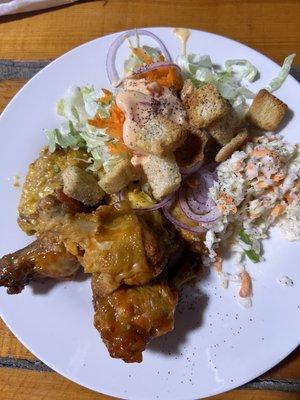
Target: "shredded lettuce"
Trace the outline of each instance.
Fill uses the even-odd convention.
[[[176,61],[182,70],[184,77],[192,80],[196,87],[200,87],[205,84],[210,83],[215,85],[223,97],[230,101],[239,116],[242,117],[247,109],[247,104],[246,99],[250,99],[255,97],[254,93],[245,86],[248,82],[252,82],[255,78],[257,74],[257,70],[255,66],[251,64],[248,60],[226,60],[224,69],[213,64],[211,58],[207,55],[188,54],[178,56]]]
[[[268,91],[273,92],[279,89],[287,77],[289,73],[294,59],[296,55],[295,53],[292,54],[286,57],[280,70],[277,76],[271,80],[269,84],[265,87]]]
[[[247,80],[247,81],[251,82],[256,78],[258,71],[256,67],[251,63],[247,60],[241,59],[233,59],[231,60],[227,60],[225,63],[225,67],[226,71],[227,71],[235,76],[238,81],[240,81],[243,79]]]
[[[100,169],[105,161],[107,161],[111,156],[107,148],[106,144],[114,140],[112,137],[106,134],[106,129],[99,129],[89,124],[88,120],[92,118],[97,114],[103,118],[107,118],[110,112],[111,102],[107,103],[101,102],[102,91],[98,91],[90,86],[80,87],[76,87],[69,90],[64,98],[58,101],[56,107],[57,114],[62,118],[62,122],[60,126],[52,130],[46,130],[46,134],[48,139],[49,151],[54,152],[57,147],[65,149],[69,148],[74,149],[84,148],[87,152],[91,154],[89,168],[96,171]]]

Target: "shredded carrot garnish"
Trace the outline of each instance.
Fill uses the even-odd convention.
[[[290,191],[286,192],[288,193],[284,193],[286,194],[283,196],[285,200],[286,200],[288,204],[291,204],[293,201],[293,199],[290,193]]]
[[[110,116],[107,118],[102,118],[98,115],[95,116],[95,118],[88,121],[89,124],[98,128],[107,128],[107,134],[116,139],[118,141],[113,143],[108,143],[108,147],[110,151],[113,155],[124,153],[128,153],[128,149],[123,142],[123,126],[125,119],[124,113],[118,108],[115,102],[113,102],[110,112]],[[104,92],[104,96],[110,96],[110,91]]]
[[[252,281],[250,275],[248,274],[249,273],[245,271],[241,273],[241,285],[239,293],[239,296],[243,298],[249,297],[251,295],[252,287]]]
[[[222,262],[223,260],[221,256],[219,255],[217,255],[214,265],[215,267],[215,269],[219,274],[222,270]]]
[[[284,206],[280,204],[277,204],[272,210],[271,215],[272,213],[272,216],[276,218],[277,217],[281,215],[284,209]]]
[[[237,212],[237,208],[232,197],[227,194],[223,193],[219,196],[219,199],[223,200],[226,204],[232,206],[232,210],[231,210],[233,214],[236,214]],[[226,211],[226,206],[224,205],[218,205],[219,210],[222,212]]]
[[[275,183],[278,183],[284,179],[285,175],[282,173],[276,173],[278,174],[274,174],[271,178]]]
[[[124,113],[118,108],[115,102],[114,102],[111,107],[110,116],[107,118],[102,118],[98,115],[95,116],[95,118],[88,121],[89,124],[98,128],[106,128],[109,135],[119,140],[122,140],[123,132],[123,126],[125,119]]]
[[[257,157],[258,158],[266,156],[272,156],[272,151],[267,149],[254,149],[251,153],[250,155],[253,157]]]
[[[152,64],[153,62],[152,58],[147,53],[144,49],[139,47],[135,48],[132,47],[131,50],[134,55],[135,55],[147,65]]]
[[[267,149],[254,149],[250,154],[251,157],[262,158],[260,157],[268,156],[272,157],[274,159],[279,162],[282,162],[282,158],[281,157],[276,151]]]
[[[183,80],[177,68],[170,66],[171,67],[166,66],[162,66],[151,71],[147,71],[136,75],[133,77],[139,79],[144,78],[152,82],[156,82],[162,85],[163,86],[176,88],[177,90],[181,90],[183,85]]]
[[[98,103],[107,104],[112,100],[112,93],[108,90],[104,88],[102,90],[104,94],[103,95],[98,101]]]

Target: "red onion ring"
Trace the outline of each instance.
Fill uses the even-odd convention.
[[[179,203],[181,209],[186,216],[194,221],[204,224],[214,222],[220,215],[219,211],[215,205],[209,208],[207,202],[203,204],[204,203],[193,203],[197,211],[196,212],[191,208],[187,198],[187,195],[185,190],[181,188],[178,195]]]
[[[106,68],[108,77],[112,85],[116,85],[120,83],[120,79],[115,63],[116,55],[119,48],[127,37],[131,37],[137,35],[141,35],[150,37],[155,40],[158,44],[165,58],[166,62],[172,63],[172,59],[170,54],[168,50],[164,44],[161,39],[151,32],[146,30],[134,29],[135,30],[130,30],[123,33],[117,37],[111,45],[108,51],[106,62]]]
[[[164,206],[162,209],[163,212],[166,218],[173,224],[179,228],[186,230],[193,233],[201,233],[205,232],[206,229],[202,226],[193,227],[179,221],[175,218],[172,216],[167,207],[168,206]]]
[[[210,198],[208,196],[205,200],[205,197],[201,198],[197,197],[194,196],[194,191],[187,187],[186,192],[186,201],[190,209],[196,214],[202,214],[210,211],[215,205],[214,201]]]

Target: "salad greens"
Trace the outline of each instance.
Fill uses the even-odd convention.
[[[281,69],[276,77],[272,79],[270,83],[265,88],[271,92],[275,91],[280,88],[286,78],[290,72],[291,66],[296,55],[295,53],[286,57],[281,68]]]
[[[57,114],[62,117],[63,121],[58,129],[46,130],[46,134],[48,139],[49,151],[54,152],[57,147],[65,149],[68,148],[74,149],[85,148],[91,156],[90,160],[92,164],[98,161],[96,165],[98,170],[102,165],[110,156],[104,144],[115,141],[112,137],[106,134],[106,129],[100,129],[93,126],[88,123],[89,119],[94,117],[96,113],[104,118],[109,116],[111,101],[107,103],[101,103],[102,91],[96,91],[91,86],[87,86],[80,88],[77,87],[70,89],[65,98],[58,101],[56,108]]]
[[[255,263],[259,262],[260,260],[260,256],[251,248],[249,249],[244,249],[244,251],[248,258]],[[239,238],[246,244],[250,246],[252,246],[252,241],[250,237],[245,231],[244,229],[241,229],[239,233]]]
[[[97,114],[102,118],[109,118],[112,100],[101,103],[102,91],[95,90],[92,86],[70,88],[65,98],[58,101],[56,109],[58,115],[62,117],[63,121],[60,127],[46,132],[48,139],[50,152],[54,152],[57,147],[74,149],[83,148],[91,155],[90,161],[93,165],[88,168],[97,170],[102,167],[103,163],[114,157],[109,154],[105,143],[110,142],[114,143],[116,141],[106,133],[106,129],[99,129],[89,124],[88,120],[92,118]],[[182,71],[184,78],[190,78],[196,87],[209,83],[216,85],[221,95],[231,103],[241,119],[247,110],[247,100],[255,97],[254,93],[247,88],[247,84],[254,81],[258,74],[257,68],[248,60],[240,59],[230,59],[225,62],[224,68],[214,65],[209,55],[199,55],[190,53],[186,55],[179,55],[176,60]],[[279,74],[265,87],[271,92],[277,90],[286,78],[290,70],[295,54],[291,54],[285,60]],[[132,52],[124,63],[124,69],[126,74],[144,65],[144,61],[136,54]],[[160,60],[161,53],[159,49],[145,45],[141,47],[137,38],[137,47],[141,48],[155,62]]]

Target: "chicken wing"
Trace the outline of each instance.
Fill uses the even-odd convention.
[[[14,253],[6,255],[0,259],[0,286],[6,287],[9,294],[15,294],[21,292],[25,286],[33,279],[37,279],[43,277],[48,277],[56,279],[63,279],[72,277],[80,266],[76,258],[67,252],[63,244],[58,243],[52,238],[40,238],[24,248]]]
[[[191,257],[185,254],[179,263],[179,268],[169,268],[169,271],[163,273],[160,277],[148,284],[139,286],[129,287],[124,286],[105,297],[99,294],[97,275],[93,275],[92,280],[93,301],[95,310],[94,325],[99,332],[111,356],[115,358],[120,358],[127,362],[142,362],[142,353],[145,349],[148,342],[152,339],[167,333],[173,329],[175,308],[178,302],[178,293],[179,287],[188,281],[198,276],[201,268],[201,260],[196,256]]]
[[[94,323],[110,353],[111,357],[123,359],[126,362],[142,362],[142,354],[147,344],[152,338],[163,335],[173,329],[174,312],[178,301],[178,292],[162,283],[157,283],[140,286],[128,287],[124,287],[119,289],[107,296],[98,298],[95,296],[96,280],[93,276],[93,289],[96,309]]]
[[[51,153],[46,149],[42,149],[37,160],[30,164],[29,168],[23,188],[18,210],[19,215],[18,222],[22,230],[29,235],[36,233],[37,216],[36,212],[39,201],[56,190],[62,188],[63,184],[61,174],[62,171],[69,166],[81,166],[86,168],[88,156],[83,150],[57,150],[53,153]]]
[[[144,284],[148,282],[162,271],[167,262],[171,248],[171,241],[168,233],[161,224],[158,218],[138,217],[126,202],[103,206],[90,213],[72,213],[67,210],[67,205],[58,201],[56,197],[49,195],[40,202],[38,222],[36,226],[38,235],[50,234],[56,237],[58,241],[63,242],[70,253],[76,256],[86,273],[97,274],[98,286],[101,290],[103,296],[107,295],[123,284],[132,285]]]

